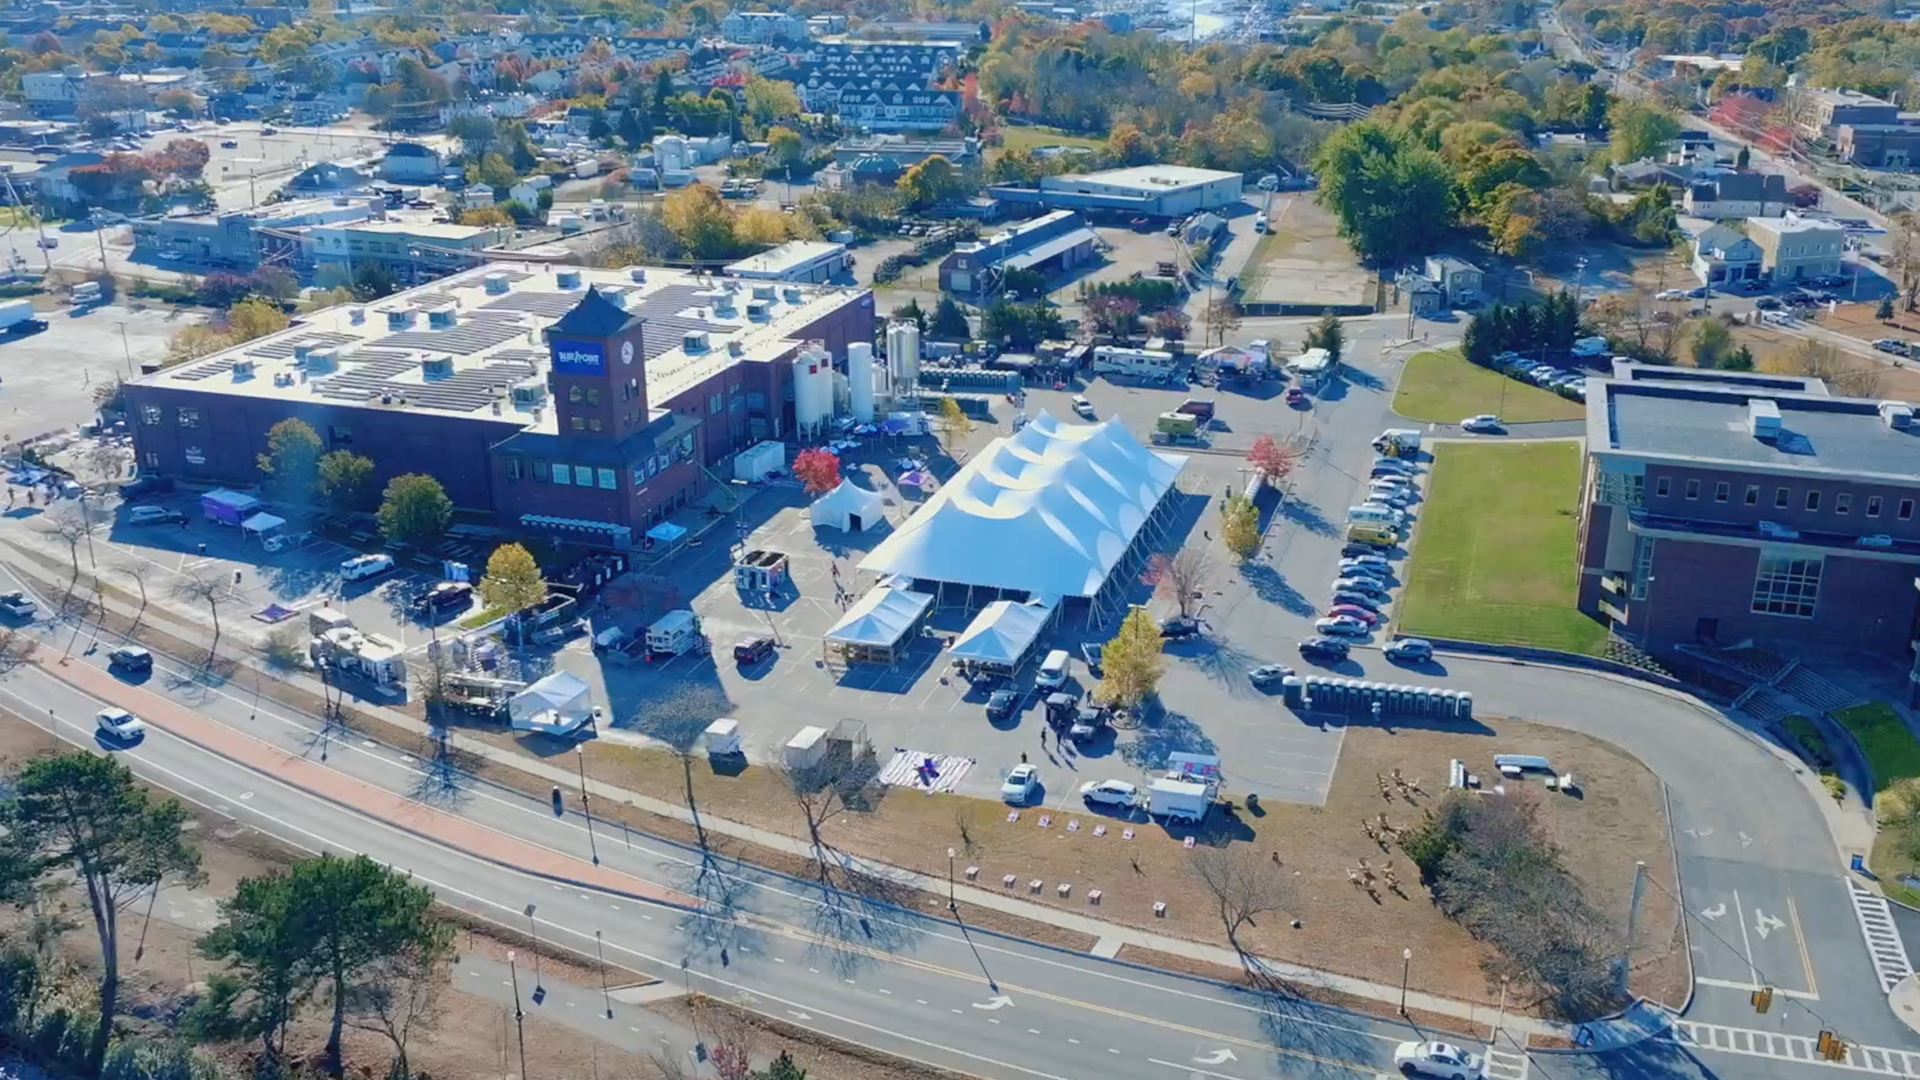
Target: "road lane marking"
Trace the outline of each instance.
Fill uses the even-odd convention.
[[[1743,909],[1738,891],[1734,889],[1733,894],[1737,921],[1740,927],[1743,946],[1751,983],[1759,983],[1757,968],[1754,963],[1750,940]]]
[[[1697,985],[1750,993],[1763,988],[1756,984],[1703,976],[1698,976],[1694,979]],[[1770,989],[1779,996],[1800,1000],[1819,1001],[1817,994],[1775,986]]]

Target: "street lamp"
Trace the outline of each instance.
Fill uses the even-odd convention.
[[[1490,1046],[1497,1045],[1497,1041],[1504,1018],[1504,1012],[1507,996],[1509,977],[1502,976],[1500,982],[1500,992],[1499,1007],[1494,1027],[1489,1042]]]
[[[597,854],[597,842],[594,835],[585,766],[585,743],[575,745],[580,776],[580,786],[584,814],[586,818],[593,864],[597,866],[601,863]]]
[[[949,864],[949,912],[957,915],[957,904],[955,896],[954,865],[956,853],[954,848],[948,846],[947,853]]]
[[[1399,1009],[1399,1014],[1403,1017],[1408,1016],[1406,1004],[1411,958],[1413,954],[1411,948],[1403,948],[1403,976]]]
[[[599,960],[603,994],[603,1002],[605,1006],[607,1019],[612,1019],[614,1014],[611,1007],[610,994],[608,987],[606,962],[604,956],[604,944],[601,930],[596,929],[595,933],[596,941],[596,948]],[[1503,996],[1504,994],[1504,978],[1503,980]]]
[[[524,1013],[521,1007],[517,979],[517,969],[515,965],[515,951],[509,950],[507,955],[514,998],[514,1016],[518,1038],[522,1080],[527,1079],[526,1051],[524,1033]]]
[[[535,981],[534,996],[537,1004],[543,991],[537,940],[537,922],[534,916],[538,906],[530,902],[525,909],[525,913],[529,920],[533,951],[535,971]]]

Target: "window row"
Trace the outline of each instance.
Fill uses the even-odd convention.
[[[1841,492],[1834,495],[1831,508],[1835,514],[1852,514],[1856,498],[1852,492]],[[1825,504],[1825,496],[1821,490],[1808,489],[1802,498],[1801,505],[1806,512],[1819,512]],[[1863,512],[1867,518],[1880,518],[1885,510],[1885,501],[1882,496],[1872,495],[1864,499]],[[1771,507],[1783,510],[1790,509],[1793,502],[1791,489],[1783,486],[1774,488]],[[1749,484],[1744,486],[1742,504],[1751,507],[1761,505],[1762,485]],[[1714,485],[1713,501],[1722,504],[1730,503],[1733,488],[1729,481],[1718,481]],[[1898,500],[1895,513],[1898,521],[1912,520],[1915,508],[1915,499],[1907,498]],[[1699,500],[1703,495],[1702,481],[1695,478],[1686,480],[1684,487],[1684,499]],[[1656,481],[1655,496],[1663,498],[1673,494],[1673,477],[1661,477]]]

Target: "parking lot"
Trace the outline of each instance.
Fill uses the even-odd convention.
[[[76,312],[63,308],[41,312],[49,327],[43,332],[0,340],[0,441],[12,442],[52,432],[70,432],[95,416],[93,393],[101,384],[137,371],[140,363],[164,357],[169,339],[179,328],[199,320],[201,316],[153,308],[134,310],[116,303]]]

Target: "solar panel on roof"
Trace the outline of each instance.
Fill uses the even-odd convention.
[[[513,339],[526,332],[527,327],[500,321],[470,319],[447,329],[401,331],[370,343],[375,347],[405,348],[453,353],[457,355],[471,355]]]

